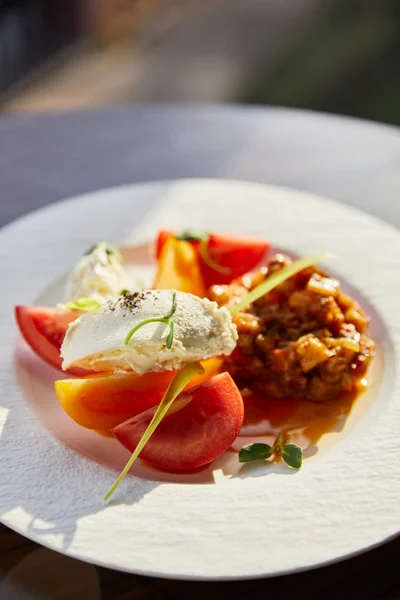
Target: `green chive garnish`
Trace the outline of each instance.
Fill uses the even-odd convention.
[[[166,414],[176,398],[184,389],[189,382],[193,379],[195,375],[204,371],[200,363],[196,362],[184,366],[174,377],[168,387],[150,423],[141,438],[135,450],[124,468],[110,489],[105,496],[104,500],[107,501],[124,478],[129,471],[136,459],[147,443],[157,427]]]
[[[327,253],[302,258],[295,261],[289,266],[284,268],[268,277],[261,283],[247,294],[239,303],[234,305],[229,309],[231,314],[234,315],[250,305],[292,276],[306,268],[312,266],[316,263],[326,258],[333,257],[334,255]]]

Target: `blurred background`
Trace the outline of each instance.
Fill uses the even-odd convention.
[[[223,101],[290,106],[334,112],[400,125],[400,0],[0,0],[0,112],[5,113],[66,110],[115,104],[154,101]]]

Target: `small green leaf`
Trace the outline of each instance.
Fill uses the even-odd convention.
[[[121,290],[119,295],[124,296],[126,296],[130,294],[131,293],[130,290],[126,289],[123,289]]]
[[[283,446],[282,451],[282,458],[287,465],[291,468],[296,469],[300,469],[302,465],[302,448],[294,443],[288,443]]]
[[[124,478],[143,449],[159,424],[165,416],[172,405],[174,401],[196,374],[203,372],[204,370],[200,363],[196,362],[184,366],[174,377],[168,387],[150,423],[141,438],[136,448],[131,457],[119,476],[105,496],[104,501],[108,500],[119,484]]]
[[[331,254],[319,254],[309,257],[305,257],[295,261],[290,265],[271,275],[247,294],[238,304],[233,305],[230,309],[231,314],[233,315],[245,308],[266,294],[292,276],[306,268],[314,265],[315,263],[332,256]]]
[[[273,448],[267,444],[263,443],[255,443],[242,447],[239,452],[239,462],[242,463],[260,459],[266,459],[270,458],[273,452]]]
[[[191,242],[196,241],[208,240],[209,237],[209,233],[203,230],[197,230],[183,230],[175,235],[175,238],[178,240]]]
[[[95,299],[87,298],[82,297],[70,302],[67,302],[62,306],[70,310],[79,310],[87,312],[93,312],[97,310],[101,306],[101,302]]]

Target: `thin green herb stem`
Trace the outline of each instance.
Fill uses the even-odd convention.
[[[165,416],[176,398],[183,391],[186,386],[193,378],[197,374],[204,371],[200,363],[196,362],[185,365],[174,377],[168,387],[150,423],[141,438],[135,450],[124,468],[110,489],[105,496],[103,500],[107,501],[127,474],[135,461],[145,446],[159,424]]]
[[[170,329],[168,336],[166,340],[166,346],[169,350],[171,347],[173,342],[174,332],[174,323],[172,320],[168,320],[168,324]]]
[[[150,318],[143,321],[138,324],[129,331],[124,340],[124,345],[128,345],[130,341],[133,336],[139,329],[148,324],[157,322],[166,324],[170,326],[171,325],[171,321],[170,320],[165,318],[166,317],[153,317],[155,318]]]
[[[174,292],[172,298],[172,305],[171,309],[168,314],[162,317],[155,317],[144,320],[136,325],[129,331],[124,340],[124,344],[128,345],[130,341],[133,336],[139,329],[148,324],[157,322],[165,324],[169,326],[169,333],[166,341],[166,345],[169,350],[172,346],[174,333],[174,323],[171,318],[176,311],[177,307],[176,292]]]

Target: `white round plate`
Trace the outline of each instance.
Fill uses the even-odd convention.
[[[1,339],[0,346],[0,521],[23,535],[60,552],[96,564],[130,572],[164,577],[196,579],[246,579],[298,571],[339,560],[383,542],[398,533],[400,482],[400,410],[399,377],[394,368],[400,357],[399,265],[400,261],[400,236],[398,231],[366,214],[328,200],[289,189],[233,181],[191,180],[145,184],[105,190],[69,200],[32,214],[4,229],[0,235],[0,249],[2,292],[0,296]],[[315,454],[306,459],[300,472],[266,466],[231,468],[237,456],[222,457],[203,475],[168,477],[139,465],[107,505],[102,498],[116,477],[116,470],[129,456],[115,440],[103,438],[74,424],[60,409],[51,384],[62,375],[42,362],[22,343],[13,319],[13,305],[52,302],[59,296],[61,278],[92,242],[103,239],[126,246],[150,241],[160,227],[193,227],[265,237],[275,245],[303,255],[327,251],[339,255],[331,268],[357,295],[372,316],[371,334],[377,343],[377,354],[370,376],[370,388],[359,400],[339,431],[331,432]]]

